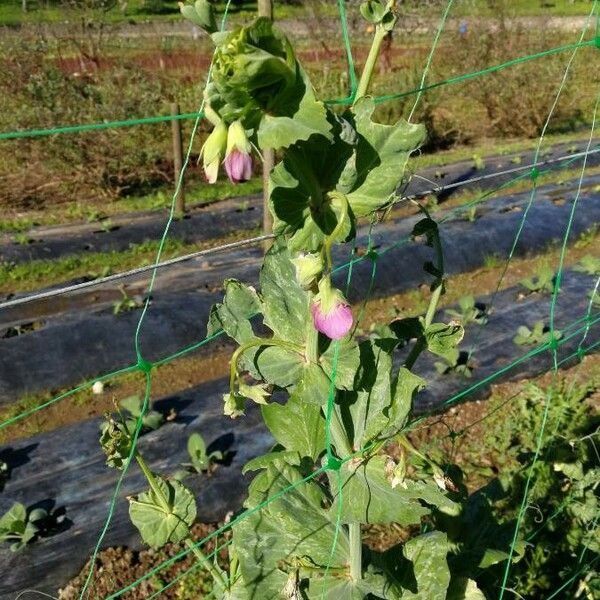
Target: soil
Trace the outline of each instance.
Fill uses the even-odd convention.
[[[133,551],[124,547],[109,548],[99,553],[95,563],[95,572],[88,599],[93,600],[103,599],[135,581],[166,560],[182,552],[186,547],[182,544],[170,544],[159,550],[150,549],[139,551]],[[195,565],[195,559],[191,553],[184,558],[175,562],[121,596],[122,600],[145,600],[169,583],[173,581]],[[92,565],[88,561],[79,575],[60,590],[58,596],[60,600],[74,600],[78,598]],[[162,600],[181,599],[187,583],[188,576],[168,589],[161,592],[158,597]],[[203,583],[209,584],[209,578],[202,569],[196,569],[193,573],[195,592],[195,597],[199,599],[198,592],[207,592],[208,588],[203,589]],[[210,525],[198,523],[192,529],[192,539],[199,540],[212,533],[220,525],[216,524]],[[230,532],[207,542],[202,548],[205,555],[209,555],[215,550],[215,539],[221,546],[230,535]],[[225,556],[222,552],[220,558],[224,560]]]

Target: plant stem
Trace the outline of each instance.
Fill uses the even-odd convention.
[[[374,38],[361,75],[354,100],[354,105],[361,98],[365,96],[367,93],[376,63],[379,55],[382,43],[387,33],[385,29],[378,24],[375,29]]]
[[[156,477],[140,454],[136,452],[135,457],[139,466],[147,480],[151,488],[159,502],[164,512],[168,515],[172,514],[172,509],[168,501],[159,485]],[[199,561],[200,563],[205,564],[207,569],[215,581],[223,590],[227,590],[227,584],[222,572],[218,565],[214,565],[210,561],[202,552],[199,548],[195,546],[189,536],[185,541],[186,546],[189,548]]]
[[[349,525],[350,566],[350,575],[354,581],[359,581],[362,576],[362,548],[361,525],[360,523],[353,523]]]
[[[306,338],[306,344],[305,357],[308,362],[313,363],[318,363],[319,355],[318,347],[319,333],[315,326],[311,315],[309,314],[307,319]],[[309,308],[312,304],[315,295],[309,292]]]

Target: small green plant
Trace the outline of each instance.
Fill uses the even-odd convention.
[[[545,266],[538,269],[537,273],[533,276],[529,278],[524,278],[518,283],[529,292],[527,293],[548,293],[550,294],[554,292],[556,281],[556,273],[550,268]]]
[[[538,321],[534,324],[533,329],[530,329],[526,326],[520,326],[517,330],[517,334],[513,339],[514,343],[520,345],[540,345],[548,342],[551,338],[551,333],[548,327],[544,325],[544,321]],[[554,339],[560,339],[561,335],[561,331],[554,330]]]
[[[489,311],[487,306],[483,303],[476,302],[475,297],[468,295],[460,298],[458,302],[458,309],[448,309],[444,312],[450,316],[460,321],[463,326],[465,326],[470,323],[474,323],[480,325],[485,325],[488,320]]]
[[[511,163],[517,165],[521,164],[522,162],[522,157],[519,155],[518,155],[511,158]]]
[[[483,262],[485,268],[490,269],[498,268],[501,264],[501,257],[495,253],[490,255],[485,255]]]
[[[574,247],[578,249],[587,247],[595,241],[598,235],[599,231],[599,226],[596,224],[594,224],[583,232],[582,232],[577,240],[574,244]]]
[[[23,232],[19,232],[14,234],[13,238],[15,243],[19,245],[28,245],[32,243],[34,241],[27,233]]]
[[[582,272],[594,276],[600,276],[600,258],[589,255],[585,255],[574,268],[575,271]]]
[[[199,474],[212,472],[218,462],[223,460],[224,456],[223,452],[217,450],[207,453],[207,446],[202,436],[198,433],[192,433],[188,439],[187,444],[187,451],[190,459],[189,463],[182,464],[186,469],[185,473],[194,472]]]
[[[142,415],[143,405],[143,399],[136,395],[125,398],[119,402],[119,407],[127,412],[124,423],[129,432],[133,432],[138,418]],[[142,427],[146,430],[156,430],[164,423],[165,419],[163,415],[157,411],[153,410],[147,410],[142,418]]]
[[[43,524],[48,517],[48,513],[44,509],[38,508],[28,511],[22,503],[14,503],[12,507],[0,518],[0,542],[6,542],[11,543],[11,549],[14,553],[19,550],[29,543],[33,542],[44,529]]]
[[[470,207],[464,211],[465,217],[468,222],[475,222],[477,218],[477,206],[475,205]]]
[[[113,314],[117,315],[123,312],[127,312],[141,308],[143,305],[143,301],[138,297],[130,297],[125,290],[124,286],[120,286],[120,291],[122,295],[122,298],[113,304]]]
[[[99,222],[106,217],[103,212],[93,207],[87,207],[85,210],[85,216],[87,223],[93,223]],[[110,223],[110,219],[107,219],[107,222]]]
[[[475,170],[481,170],[485,169],[486,165],[485,160],[478,154],[474,154],[472,157],[473,162],[473,166]]]
[[[474,365],[471,360],[472,358],[472,352],[460,351],[455,358],[447,359],[443,362],[437,360],[434,364],[436,371],[441,375],[455,374],[464,377],[471,378],[474,367]]]

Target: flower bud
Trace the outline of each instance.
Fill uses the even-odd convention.
[[[308,254],[301,254],[297,257],[292,259],[291,261],[294,265],[296,270],[296,278],[301,287],[308,290],[313,284],[316,278],[323,271],[323,260],[321,254]]]
[[[202,148],[201,153],[205,173],[207,180],[210,184],[214,184],[217,180],[219,165],[225,152],[227,140],[227,127],[223,122],[219,122],[208,137]]]
[[[315,297],[311,309],[314,325],[317,330],[333,340],[339,339],[345,336],[351,329],[353,322],[353,318],[351,309],[341,292],[331,286],[331,282],[329,277],[325,277],[319,281],[319,292]]]
[[[249,141],[244,128],[240,121],[236,121],[230,125],[228,132],[227,139],[226,155],[224,162],[225,169],[229,178],[232,183],[236,184],[250,179],[252,175],[252,158],[251,153],[252,147]]]

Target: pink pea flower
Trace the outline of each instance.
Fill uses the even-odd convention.
[[[333,340],[337,340],[344,337],[351,330],[353,322],[352,310],[339,290],[332,288],[329,277],[324,277],[319,283],[319,292],[316,296],[311,306],[311,311],[314,325],[317,330]]]
[[[252,168],[253,164],[251,152],[252,148],[247,136],[244,128],[240,121],[236,121],[230,125],[228,132],[226,153],[224,163],[225,169],[229,178],[232,183],[236,184],[250,179],[252,175]]]
[[[249,180],[252,175],[252,158],[250,154],[243,153],[238,150],[234,150],[229,154],[227,155],[224,161],[225,170],[231,182],[235,184]]]

